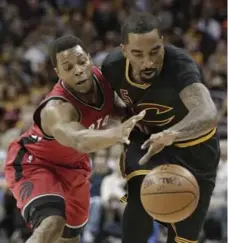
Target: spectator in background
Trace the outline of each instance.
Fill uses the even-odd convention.
[[[113,168],[112,166],[113,171],[112,174],[106,176],[103,180],[101,186],[101,198],[104,205],[105,215],[105,222],[103,228],[104,232],[107,237],[110,237],[121,238],[121,220],[125,205],[120,201],[120,198],[124,196],[126,193],[126,182],[124,178],[122,177],[118,164],[119,163],[115,161]]]
[[[109,169],[107,165],[106,151],[105,150],[101,150],[101,151],[97,153],[93,160],[93,169],[91,177],[90,176],[91,187],[90,194],[91,192],[90,203],[90,216],[86,227],[84,231],[83,240],[86,243],[93,243],[95,240],[99,235],[100,230],[103,211],[103,204],[101,196],[101,185],[104,178],[110,173]]]
[[[115,12],[115,6],[113,2],[114,1],[105,0],[103,2],[102,0],[97,8],[96,7],[93,13],[92,20],[98,33],[99,37],[104,38],[105,33],[106,33],[109,31],[120,31],[120,26],[118,21],[117,12],[116,10]]]
[[[221,158],[218,170],[215,189],[214,190],[208,214],[204,227],[204,237],[202,241],[203,242],[206,240],[217,240],[222,243],[228,242],[227,241],[227,201],[226,203],[227,195],[227,187],[223,185],[227,185],[227,164],[228,166],[227,159],[227,141],[221,141],[220,146],[221,144]]]
[[[122,149],[122,144],[117,144],[110,149],[110,151],[102,150],[97,153],[93,159],[93,172],[90,180],[91,182],[91,192],[90,211],[90,215],[89,220],[84,232],[83,239],[85,243],[100,242],[99,240],[105,236],[101,234],[107,234],[106,230],[109,226],[111,222],[110,219],[110,215],[116,211],[116,207],[110,207],[107,205],[113,205],[113,200],[122,208],[122,205],[119,200],[125,193],[123,189],[121,184],[113,188],[113,183],[110,191],[110,177],[115,180],[116,179],[111,177],[117,175],[117,179],[116,184],[120,179],[122,184],[124,180],[120,175],[117,160],[118,162]],[[114,192],[113,193],[110,200],[110,192]],[[109,151],[109,156],[106,155]],[[120,191],[116,192],[119,190],[120,185]],[[116,195],[114,199],[114,194]],[[104,227],[104,230],[101,229]],[[120,228],[117,229],[120,230]]]

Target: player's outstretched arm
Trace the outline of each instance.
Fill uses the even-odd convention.
[[[203,135],[204,135],[217,126],[217,110],[208,90],[202,83],[194,83],[189,85],[182,90],[179,95],[181,99],[185,106],[189,111],[188,115],[182,120],[178,123],[172,127],[167,130],[177,132],[175,141],[181,141],[190,139],[194,139]]]
[[[93,130],[87,129],[80,124],[80,115],[76,110],[71,104],[67,102],[57,101],[50,101],[44,108],[41,113],[41,122],[44,132],[53,137],[61,144],[68,147],[71,147],[82,153],[89,153],[94,152],[99,150],[113,145],[119,142],[129,143],[128,137],[136,122],[140,120],[144,117],[145,113],[141,113],[131,118],[119,126],[110,129],[102,130]]]
[[[167,130],[156,134],[152,134],[150,138],[143,143],[142,148],[143,149],[149,148],[148,149],[147,153],[140,159],[139,164],[144,164],[148,162],[151,157],[155,154],[159,152],[166,146],[170,145],[176,141],[181,141],[193,139],[197,138],[206,134],[216,126],[217,122],[217,112],[216,108],[206,87],[201,83],[194,83],[187,86],[180,92],[180,96],[182,100],[189,112],[186,117],[176,124]]]

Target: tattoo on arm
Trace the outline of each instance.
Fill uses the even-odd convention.
[[[169,129],[170,130],[177,131],[179,134],[176,139],[176,141],[181,141],[190,139],[194,139],[204,135],[216,126],[217,120],[217,111],[215,106],[212,100],[209,92],[205,86],[201,83],[193,83],[182,90],[179,95],[182,101],[186,107],[189,111],[186,117],[178,123]]]

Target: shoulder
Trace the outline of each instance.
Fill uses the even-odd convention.
[[[193,83],[204,83],[204,78],[203,73],[200,67],[184,49],[178,48],[174,46],[169,45],[165,47],[164,69],[164,71],[170,80],[171,77],[173,83],[178,90],[179,91],[180,91],[187,86]]]
[[[51,99],[49,100],[45,103],[40,106],[39,107],[34,114],[34,120],[36,124],[43,132],[49,136],[52,136],[50,132],[50,130],[55,124],[72,121],[73,120],[78,120],[79,116],[76,110],[72,105],[72,104],[65,100],[61,99],[55,97],[55,99]]]
[[[51,100],[47,102],[41,111],[41,119],[50,118],[51,116],[51,119],[60,119],[64,117],[68,119],[74,119],[78,118],[78,113],[74,106],[70,103],[70,102],[59,99],[55,99],[57,100]]]
[[[51,109],[55,108],[54,109],[63,107],[64,106],[69,107],[73,107],[72,104],[65,100],[60,98],[56,98],[58,99],[52,99],[48,100],[44,108],[47,109]]]
[[[45,102],[50,99],[52,100],[53,99],[58,99],[62,100],[67,99],[66,91],[63,86],[64,86],[63,82],[60,78],[58,81],[53,87],[42,102],[41,103]]]
[[[104,61],[103,61],[101,69],[102,73],[107,81],[112,87],[113,88],[117,86],[122,78],[122,75],[125,73],[126,59],[123,55],[120,47],[119,47],[117,48],[116,48],[108,54]]]
[[[93,66],[92,69],[93,76],[94,74],[97,78],[102,80],[103,79],[104,79],[103,75],[99,67],[95,66]]]
[[[124,64],[126,59],[125,58],[123,55],[120,47],[118,47],[116,48],[108,54],[102,64],[101,70],[103,71],[101,72],[105,71],[110,68],[118,66]]]
[[[164,63],[167,67],[172,69],[175,72],[183,72],[183,71],[200,73],[201,72],[200,67],[193,59],[187,51],[181,48],[176,47],[171,45],[166,45],[165,48],[165,56]]]

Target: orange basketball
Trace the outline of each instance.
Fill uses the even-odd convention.
[[[195,210],[198,204],[200,195],[199,187],[197,182],[193,174],[183,167],[181,166],[170,164],[155,167],[144,179],[141,186],[141,201],[145,210],[146,210],[148,214],[152,216],[153,218],[162,222],[173,223],[181,221],[185,219],[191,215]]]

